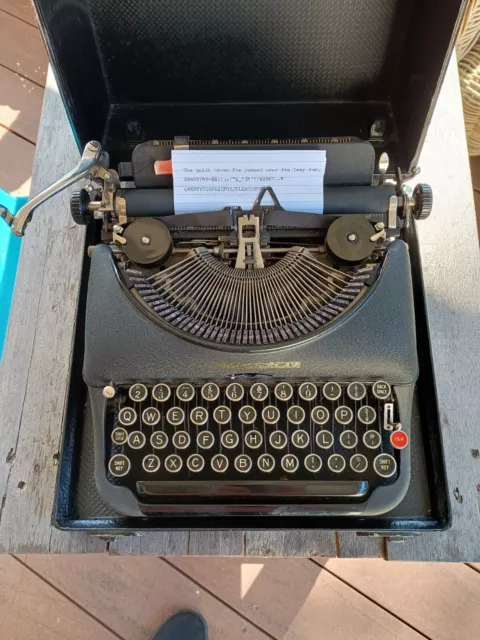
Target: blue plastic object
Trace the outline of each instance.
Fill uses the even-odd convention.
[[[15,280],[21,244],[21,239],[12,234],[8,226],[0,219],[0,361],[2,356],[9,314],[14,287]],[[29,197],[16,197],[11,195],[0,189],[0,204],[7,208],[14,215],[27,201]]]

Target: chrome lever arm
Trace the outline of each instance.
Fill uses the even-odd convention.
[[[14,216],[0,206],[0,216],[3,217],[15,235],[22,237],[35,209],[50,198],[81,179],[89,175],[99,162],[102,152],[100,143],[96,141],[89,141],[85,147],[81,159],[75,167],[56,182],[44,190],[25,204]]]

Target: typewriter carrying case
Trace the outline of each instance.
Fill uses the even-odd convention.
[[[374,151],[372,180],[378,179],[379,156],[386,151],[390,162],[387,177],[394,177],[397,167],[404,176],[415,168],[466,2],[459,0],[364,0],[360,2],[349,0],[146,0],[138,3],[131,0],[35,0],[38,18],[59,87],[79,148],[96,139],[109,154],[111,167],[131,162],[133,149],[149,140],[170,140],[184,134],[195,140],[246,140],[264,145],[265,141],[340,138],[368,141]],[[451,524],[417,238],[413,222],[402,236],[408,246],[412,273],[412,289],[420,373],[412,406],[410,485],[403,500],[389,512],[367,516],[331,512],[308,516],[293,512],[275,516],[210,512],[199,517],[192,513],[122,514],[103,501],[95,485],[94,438],[82,369],[91,372],[91,362],[84,362],[85,326],[95,314],[86,302],[90,268],[95,269],[108,257],[97,249],[92,263],[86,247],[100,242],[100,229],[94,224],[88,227],[54,519],[56,527],[114,533],[161,529],[203,528],[276,529],[310,528],[372,532],[388,534],[442,530]],[[356,154],[344,161],[345,175],[356,174]],[[360,358],[362,349],[354,345],[351,350]],[[389,267],[395,264],[395,252],[391,252]],[[192,362],[193,371],[202,369],[199,362]],[[394,315],[386,316],[385,321],[395,322]],[[346,177],[345,184],[356,184]]]

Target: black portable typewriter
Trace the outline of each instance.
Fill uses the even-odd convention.
[[[85,405],[79,399],[78,363],[74,362],[57,512],[58,526],[110,529],[223,526],[374,528],[445,528],[449,519],[415,227],[415,221],[430,215],[433,194],[427,184],[405,185],[418,174],[416,163],[459,13],[460,3],[422,4],[416,14],[412,2],[350,3],[346,12],[327,0],[301,4],[286,2],[227,3],[194,2],[182,13],[175,2],[148,3],[132,16],[125,2],[76,3],[37,3],[39,16],[76,135],[85,147],[78,166],[13,216],[4,210],[1,217],[21,236],[35,208],[51,195],[84,178],[87,182],[71,195],[71,213],[76,224],[88,224],[88,293],[80,299],[77,348],[86,391]],[[174,215],[171,150],[216,149],[318,149],[326,151],[323,215],[286,210],[272,185],[264,184],[247,208],[238,206]],[[437,28],[427,56],[418,37],[420,26],[434,19]],[[68,14],[67,31],[80,37],[58,38],[59,24]],[[275,6],[275,29],[266,29]]]

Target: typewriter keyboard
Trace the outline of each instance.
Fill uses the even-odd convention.
[[[107,451],[106,469],[109,482],[136,490],[136,482],[155,481],[259,482],[298,480],[316,481],[361,480],[377,486],[395,482],[399,468],[399,450],[408,446],[408,435],[402,429],[393,392],[389,384],[382,381],[339,383],[331,381],[268,382],[244,380],[221,384],[207,382],[203,384],[159,382],[155,385],[134,384],[127,387],[106,387],[103,394],[110,398],[106,425]]]

